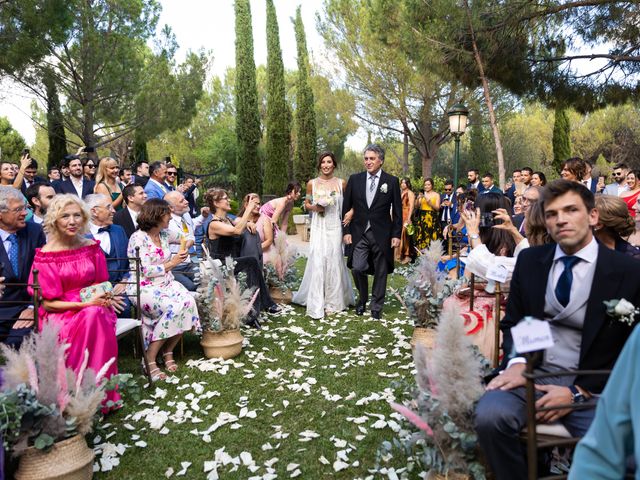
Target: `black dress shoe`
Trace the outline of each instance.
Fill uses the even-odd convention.
[[[355,308],[355,313],[360,316],[364,315],[365,310],[365,306],[360,304],[357,304]]]
[[[272,314],[279,313],[281,310],[281,306],[280,308],[277,304],[273,304],[267,309],[268,313]]]
[[[382,317],[382,312],[380,311],[372,311],[371,313],[371,317],[375,319],[381,319]]]

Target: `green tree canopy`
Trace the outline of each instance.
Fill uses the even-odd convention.
[[[16,163],[19,161],[22,150],[27,146],[23,138],[12,126],[9,120],[5,117],[0,117],[0,145],[1,153],[0,158],[4,161]]]

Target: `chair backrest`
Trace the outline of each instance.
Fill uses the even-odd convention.
[[[4,283],[5,288],[18,288],[23,289],[27,292],[30,287],[33,291],[33,295],[28,295],[21,300],[17,300],[13,299],[7,300],[0,297],[0,311],[7,309],[24,310],[20,307],[25,307],[32,305],[34,308],[34,329],[39,332],[39,309],[41,302],[41,289],[38,278],[38,269],[33,269],[33,281],[30,283]],[[7,317],[0,313],[0,322],[14,322],[18,316]],[[0,341],[9,336],[8,334],[0,334]]]
[[[131,301],[133,309],[134,307],[136,312],[135,319],[141,320],[140,298],[141,292],[140,277],[141,279],[141,270],[140,247],[136,247],[134,252],[136,252],[134,257],[119,258],[111,259],[116,261],[127,260],[128,269],[114,269],[109,271],[109,273],[125,273],[127,274],[120,283],[124,285],[135,285],[135,293],[125,293],[122,295],[131,298],[135,298],[135,303]]]

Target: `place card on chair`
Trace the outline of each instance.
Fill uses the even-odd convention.
[[[520,323],[511,329],[514,345],[516,352],[520,354],[540,350],[544,350],[554,345],[550,327],[548,322],[536,319],[532,317],[525,317]]]

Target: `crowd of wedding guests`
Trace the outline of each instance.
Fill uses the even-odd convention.
[[[6,162],[0,164],[2,183],[0,187],[0,263],[5,284],[0,313],[0,340],[17,348],[34,326],[34,308],[30,301],[33,291],[26,285],[32,283],[37,270],[42,300],[38,320],[60,324],[60,336],[70,345],[68,363],[78,370],[84,361],[85,350],[89,352],[88,365],[97,371],[117,353],[115,327],[118,317],[130,319],[137,292],[129,259],[139,255],[141,263],[140,280],[140,304],[146,363],[152,381],[162,379],[178,369],[172,353],[183,333],[201,329],[194,296],[199,282],[198,254],[194,245],[205,242],[213,259],[231,256],[236,260],[236,272],[245,271],[247,286],[261,288],[249,321],[258,328],[260,311],[274,313],[280,310],[268,294],[262,270],[263,250],[268,252],[275,232],[286,223],[295,199],[299,198],[300,186],[294,183],[285,196],[268,203],[260,211],[260,198],[254,194],[245,199],[244,212],[237,218],[230,214],[229,197],[223,189],[210,189],[204,197],[207,206],[198,211],[200,179],[187,177],[178,182],[178,169],[170,161],[140,162],[129,168],[121,168],[115,159],[108,157],[96,159],[81,150],[77,154],[67,156],[61,166],[49,169],[47,179],[37,176],[38,163],[25,152],[18,165]],[[112,363],[109,373],[115,373],[117,367]],[[119,398],[114,392],[110,401]]]

